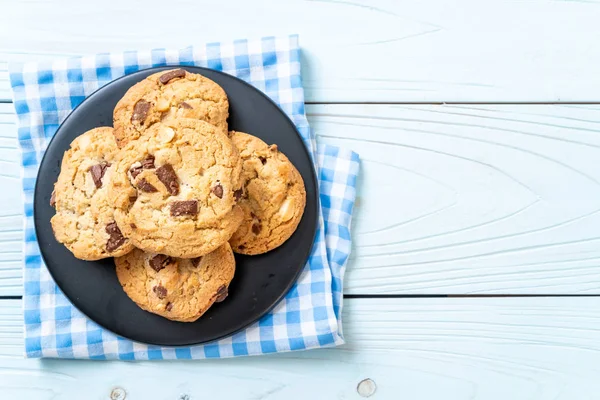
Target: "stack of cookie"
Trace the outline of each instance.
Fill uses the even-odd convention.
[[[255,136],[240,132],[228,131],[228,99],[222,87],[205,77],[179,69],[154,74],[130,88],[114,109],[114,128],[100,127],[87,132],[75,139],[63,157],[61,170],[50,201],[57,211],[51,222],[56,239],[67,247],[78,259],[91,260],[114,257],[118,279],[127,295],[143,309],[172,320],[188,322],[197,320],[213,303],[225,300],[235,271],[234,252],[249,255],[263,254],[283,244],[295,231],[303,214],[306,198],[303,180],[297,170],[276,145],[268,145]]]

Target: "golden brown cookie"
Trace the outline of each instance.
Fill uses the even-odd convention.
[[[132,141],[120,151],[120,159],[115,168],[115,176],[109,189],[116,208],[115,217],[125,236],[138,248],[148,252],[166,254],[174,257],[191,258],[204,255],[216,249],[228,240],[242,221],[242,211],[236,203],[241,191],[241,161],[238,151],[226,134],[206,122],[192,119],[178,119],[153,125],[139,140]]]
[[[214,302],[221,302],[227,297],[229,284],[233,278],[235,270],[235,260],[230,245],[226,243],[214,251],[202,257],[193,259],[179,259],[160,254],[146,253],[138,249],[134,250],[126,256],[115,258],[117,276],[125,292],[138,306],[147,311],[175,321],[192,322],[196,320],[208,310]]]
[[[76,138],[63,156],[61,170],[52,195],[51,202],[57,212],[50,220],[56,239],[63,244],[78,258],[85,260],[96,260],[109,257],[125,255],[134,248],[128,240],[124,238],[114,218],[114,207],[108,196],[108,184],[114,175],[117,148],[113,135],[113,128],[103,127],[93,129]]]
[[[279,151],[276,145],[268,145],[260,139],[249,134],[238,132],[231,132],[230,136],[233,142],[240,152],[243,163],[242,175],[245,183],[243,196],[239,203],[244,212],[244,220],[239,228],[234,234],[230,241],[234,251],[241,254],[254,255],[267,252],[283,244],[295,231],[302,217],[306,202],[306,194],[303,179],[297,170],[284,154]]]
[[[135,140],[146,130],[155,123],[166,120],[181,118],[191,118],[205,121],[217,127],[227,134],[227,122],[229,105],[226,94],[222,88],[211,80],[201,75],[188,72],[183,69],[174,69],[153,74],[130,88],[116,106],[113,116],[115,130],[114,134],[119,147],[123,147],[131,140]]]

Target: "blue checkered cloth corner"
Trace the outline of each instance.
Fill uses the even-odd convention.
[[[156,359],[201,359],[264,354],[339,345],[343,343],[341,319],[343,277],[351,246],[350,230],[359,162],[358,155],[350,151],[327,145],[317,146],[306,119],[300,69],[300,50],[297,36],[276,38],[272,37],[253,41],[244,40],[227,43],[215,43],[175,50],[135,51],[56,60],[50,63],[9,64],[14,105],[18,116],[18,136],[22,153],[25,225],[24,308],[26,356],[33,357],[139,360]],[[209,344],[182,348],[151,346],[127,340],[107,331],[88,319],[72,306],[53,281],[41,257],[34,229],[33,214],[33,194],[38,167],[48,143],[61,123],[75,107],[96,90],[116,78],[145,68],[177,64],[202,66],[232,74],[248,82],[271,97],[295,123],[313,157],[319,176],[321,209],[317,237],[310,257],[298,281],[275,309],[252,326],[230,337]]]

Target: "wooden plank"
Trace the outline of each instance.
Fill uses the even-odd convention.
[[[599,293],[600,281],[600,173],[597,162],[600,156],[600,106],[442,106],[323,105],[309,107],[310,121],[320,140],[354,149],[362,156],[359,192],[360,198],[353,229],[354,245],[347,276],[347,293],[388,293],[421,294],[457,293],[518,294]]]
[[[600,277],[597,272],[600,265],[600,170],[596,167],[600,154],[600,106],[545,106],[541,105],[449,106],[313,105],[308,107],[310,121],[321,141],[352,148],[361,155],[362,162],[354,224],[354,247],[346,278],[346,294],[539,294],[600,293]],[[12,106],[0,103],[0,141],[5,140],[6,149],[0,149],[0,156],[5,158],[0,184],[5,190],[0,209],[0,295],[19,295],[21,291],[21,254],[17,246],[22,233],[20,218],[22,208]]]
[[[0,66],[12,57],[38,59],[45,54],[76,54],[162,47],[184,47],[190,44],[239,38],[299,33],[304,50],[303,57],[304,78],[308,100],[314,102],[354,102],[531,101],[600,101],[600,75],[596,72],[600,61],[600,48],[597,44],[600,4],[598,0],[567,1],[541,0],[533,2],[463,0],[456,2],[440,0],[354,0],[279,1],[273,0],[215,2],[209,3],[190,0],[170,0],[170,10],[186,10],[174,18],[165,17],[165,12],[156,11],[164,4],[156,2],[105,0],[102,7],[90,8],[87,3],[77,0],[8,2],[0,14],[1,57]],[[5,72],[1,76],[0,98],[8,98],[7,76]],[[110,30],[103,24],[90,23],[91,14],[98,21],[110,21]]]
[[[0,104],[0,186],[2,194],[0,198],[0,296],[9,295],[20,295],[22,291],[22,274],[21,270],[23,259],[23,204],[21,184],[21,159],[17,140],[16,119],[13,104]]]
[[[320,350],[260,357],[190,362],[147,362],[141,363],[44,360],[23,360],[19,301],[2,301],[0,311],[0,391],[6,399],[71,399],[75,398],[106,399],[115,387],[126,391],[126,399],[198,399],[202,398],[277,399],[358,399],[357,386],[363,379],[371,379],[377,388],[373,398],[378,399],[521,400],[529,399],[544,400],[596,399],[600,387],[598,357],[600,349],[600,298],[514,298],[456,299],[354,299],[346,301],[344,316],[347,344],[338,349]]]

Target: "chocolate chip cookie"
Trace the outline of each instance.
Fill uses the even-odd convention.
[[[171,320],[185,322],[193,322],[201,316],[211,307],[214,302],[221,302],[227,297],[229,284],[233,278],[235,270],[235,260],[230,245],[226,243],[214,251],[202,257],[190,259],[182,259],[174,258],[161,254],[145,253],[137,248],[126,256],[115,258],[117,277],[127,295],[140,307],[146,311],[160,315]]]
[[[191,258],[204,255],[216,249],[229,239],[241,222],[243,213],[237,203],[241,188],[241,161],[238,151],[226,134],[207,122],[183,118],[154,124],[137,140],[131,141],[121,150],[110,192],[116,208],[115,217],[125,236],[137,247],[145,251],[183,258]]]
[[[226,133],[229,103],[226,94],[222,88],[211,80],[201,75],[188,72],[183,69],[174,69],[153,74],[130,88],[116,106],[113,115],[116,141],[119,147],[123,147],[131,140],[135,140],[146,130],[154,124],[161,121],[182,118],[191,118],[205,121],[217,127]]]
[[[67,247],[77,258],[85,260],[96,260],[109,257],[125,255],[132,250],[133,246],[123,235],[114,218],[114,208],[108,196],[108,185],[114,174],[117,148],[113,134],[113,128],[102,127],[93,129],[76,138],[64,154],[60,173],[51,198],[51,205],[55,207],[56,213],[50,220],[56,239]]]
[[[258,138],[248,134],[239,132],[231,132],[230,137],[237,148],[243,161],[242,173],[245,184],[241,199],[239,203],[244,212],[244,220],[230,241],[234,251],[241,254],[254,255],[267,252],[283,244],[295,231],[302,217],[306,202],[306,194],[303,179],[297,170],[284,154],[279,151],[276,145],[268,145]]]

